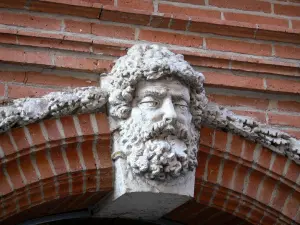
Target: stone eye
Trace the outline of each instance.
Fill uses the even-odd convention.
[[[173,104],[177,105],[175,106],[182,110],[187,110],[189,107],[188,103],[186,101],[182,100],[181,100],[179,101],[178,101]]]
[[[148,97],[143,98],[140,102],[139,104],[144,107],[151,108],[157,107],[159,105],[159,101],[158,101],[152,97],[148,96]]]

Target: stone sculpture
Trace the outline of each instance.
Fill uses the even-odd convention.
[[[300,150],[299,141],[287,134],[263,124],[258,123],[251,118],[236,115],[226,109],[212,103],[208,103],[203,86],[204,76],[200,73],[196,71],[184,60],[182,55],[172,53],[167,48],[156,45],[148,45],[136,45],[131,48],[126,55],[117,60],[112,70],[108,75],[108,87],[99,88],[95,87],[78,88],[62,92],[57,92],[51,93],[40,98],[27,98],[14,100],[10,105],[0,107],[0,133],[6,132],[13,127],[23,126],[47,118],[63,116],[68,114],[96,112],[104,105],[108,102],[109,108],[109,115],[119,127],[123,136],[124,148],[121,152],[113,152],[113,158],[124,157],[129,156],[129,163],[136,174],[144,174],[151,179],[163,179],[164,175],[162,175],[154,165],[151,174],[146,172],[144,160],[139,156],[140,161],[136,164],[128,149],[129,145],[124,139],[130,128],[126,123],[130,124],[131,113],[137,111],[133,108],[139,108],[140,103],[136,102],[135,95],[136,89],[142,89],[142,86],[150,86],[158,79],[157,83],[163,83],[165,78],[189,90],[190,102],[186,102],[187,106],[186,108],[192,116],[191,122],[187,125],[188,131],[193,133],[194,140],[188,140],[191,142],[197,142],[198,136],[197,131],[202,124],[215,128],[229,131],[235,133],[253,141],[255,141],[276,152],[287,156],[299,164],[300,162]],[[161,120],[161,124],[144,124],[144,126],[138,128],[144,131],[143,135],[147,135],[150,126],[156,126],[152,133],[148,133],[149,137],[142,137],[144,140],[151,139],[151,134],[154,136],[156,131],[160,135],[164,135],[162,130],[164,126]],[[177,152],[175,155],[188,157],[188,163],[183,165],[181,172],[187,169],[194,169],[196,165],[196,154],[195,150],[189,150],[189,154],[185,155]],[[177,122],[171,121],[170,127],[165,130],[172,136],[176,136],[173,130],[177,131],[173,124],[178,124],[178,119]],[[179,173],[177,167],[176,172],[168,172],[176,177]],[[143,117],[141,118],[138,125],[143,125]],[[162,160],[164,162],[166,154],[160,153],[164,156]],[[142,109],[146,105],[151,103],[142,104]],[[167,88],[171,90],[174,84]],[[178,144],[183,146],[182,140]],[[112,124],[112,130],[116,128]],[[143,85],[138,83],[143,82]]]
[[[199,131],[202,124],[211,127],[228,131],[242,136],[248,139],[259,143],[273,151],[286,156],[300,165],[300,141],[285,133],[255,121],[251,118],[236,115],[225,108],[212,103],[208,103],[203,85],[204,77],[201,73],[194,70],[184,59],[182,55],[176,54],[161,45],[136,45],[129,49],[127,54],[117,60],[110,73],[104,76],[101,81],[101,87],[94,87],[78,88],[62,92],[51,93],[40,98],[27,98],[14,100],[10,105],[0,107],[0,134],[14,127],[19,127],[48,118],[53,118],[71,114],[98,112],[107,102],[112,138],[112,157],[115,169],[114,192],[105,202],[100,202],[93,210],[96,216],[112,217],[117,216],[136,218],[153,219],[158,218],[185,202],[193,196],[198,145],[200,136]]]

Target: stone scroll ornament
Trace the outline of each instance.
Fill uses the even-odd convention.
[[[300,141],[283,132],[258,122],[251,118],[237,115],[223,107],[208,102],[203,85],[204,77],[202,73],[195,71],[182,55],[173,53],[166,48],[158,45],[148,45],[144,44],[131,47],[125,56],[119,58],[116,62],[110,73],[106,75],[108,82],[105,88],[95,87],[78,88],[62,92],[56,92],[48,94],[40,98],[26,98],[14,100],[10,105],[0,107],[0,133],[5,132],[14,127],[19,127],[45,119],[59,117],[72,114],[97,112],[107,103],[109,117],[114,121],[112,132],[119,132],[119,137],[115,140],[122,147],[112,153],[112,160],[125,159],[129,168],[134,175],[145,177],[152,180],[158,180],[173,179],[197,168],[197,154],[201,125],[224,130],[237,134],[262,145],[279,154],[285,155],[300,165]]]

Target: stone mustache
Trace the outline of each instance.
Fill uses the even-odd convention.
[[[182,55],[176,54],[161,46],[144,44],[131,47],[126,55],[118,59],[110,73],[105,76],[102,87],[94,87],[78,88],[62,92],[54,92],[39,98],[27,98],[14,100],[10,105],[0,107],[0,132],[5,132],[14,127],[22,126],[39,121],[45,118],[58,117],[75,113],[90,113],[99,111],[107,102],[110,120],[111,130],[114,135],[114,141],[117,147],[113,148],[112,157],[115,161],[121,158],[126,161],[128,167],[134,175],[142,176],[151,180],[163,180],[176,178],[194,170],[197,165],[197,154],[199,139],[199,130],[202,124],[207,126],[232,132],[259,143],[273,151],[285,155],[299,164],[300,150],[300,141],[283,132],[259,123],[250,118],[236,115],[224,108],[208,102],[203,85],[204,76],[192,68]]]

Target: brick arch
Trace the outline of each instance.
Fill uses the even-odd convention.
[[[214,207],[226,212],[230,213],[254,224],[292,224],[292,221],[300,222],[300,216],[299,169],[299,165],[297,165],[286,157],[274,153],[258,144],[253,143],[233,134],[207,128],[203,128],[201,132],[201,138],[198,159],[199,165],[196,171],[195,200],[199,203]],[[196,216],[189,222],[197,220]]]
[[[46,120],[20,128],[13,129],[9,132],[0,135],[0,153],[1,159],[0,184],[0,218],[4,224],[14,224],[23,220],[33,218],[38,215],[44,210],[45,214],[58,213],[62,210],[54,210],[53,204],[64,205],[64,209],[72,210],[86,207],[92,201],[84,201],[79,199],[89,199],[92,195],[94,200],[98,200],[106,193],[112,190],[112,167],[110,157],[110,135],[107,120],[105,114],[88,114],[78,115]],[[46,210],[50,205],[53,210]]]

